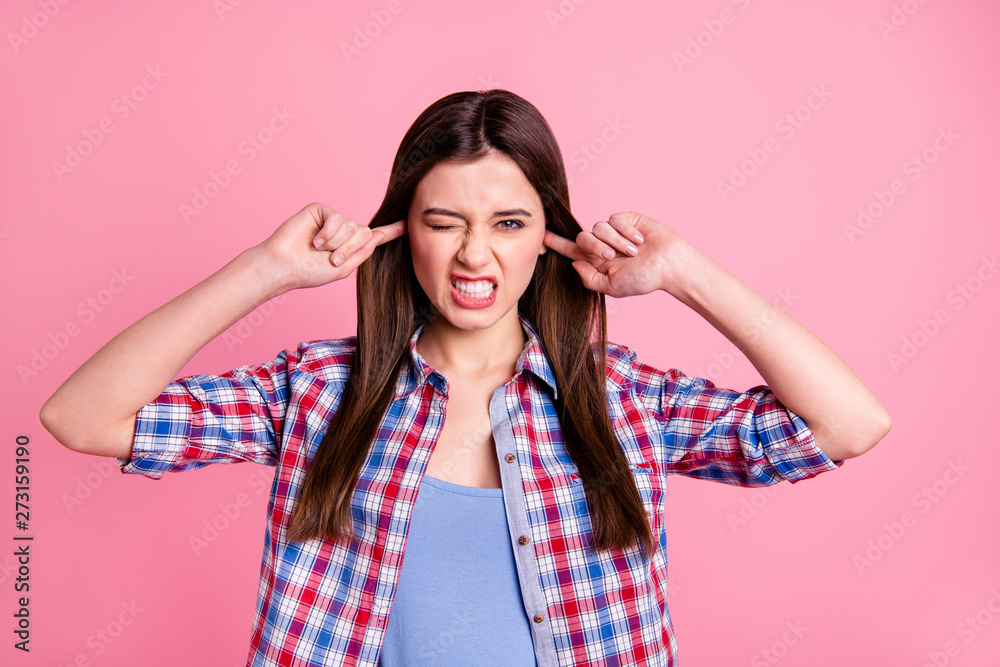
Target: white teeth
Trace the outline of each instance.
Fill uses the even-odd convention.
[[[477,290],[492,289],[492,284],[489,280],[469,281],[461,279],[455,279],[454,282],[457,286],[466,289]]]
[[[479,281],[473,282],[457,279],[452,282],[459,292],[465,295],[476,297],[480,297],[487,296],[492,293],[494,286],[490,281]]]

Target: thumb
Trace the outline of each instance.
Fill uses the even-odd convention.
[[[607,288],[608,279],[595,268],[591,263],[584,260],[576,260],[571,263],[577,271],[586,287],[593,291],[604,292]]]

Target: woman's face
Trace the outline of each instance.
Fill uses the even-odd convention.
[[[409,207],[407,229],[415,275],[436,312],[458,329],[484,329],[492,326],[513,311],[515,319],[517,302],[531,280],[538,256],[548,250],[543,244],[545,228],[544,211],[540,197],[515,162],[502,153],[495,152],[472,163],[439,162],[418,183]]]

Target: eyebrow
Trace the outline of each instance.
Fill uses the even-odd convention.
[[[433,215],[459,218],[467,222],[467,220],[461,213],[443,208],[434,207],[423,210],[423,215]],[[516,208],[512,209],[495,211],[492,216],[493,218],[500,217],[507,217],[511,216],[532,218],[531,213],[521,208]]]

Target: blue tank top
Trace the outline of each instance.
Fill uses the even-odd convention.
[[[522,599],[505,510],[502,489],[473,487],[446,482],[425,474],[415,503],[396,592],[391,607],[379,663],[383,667],[438,665],[528,667],[536,665],[528,618]]]

